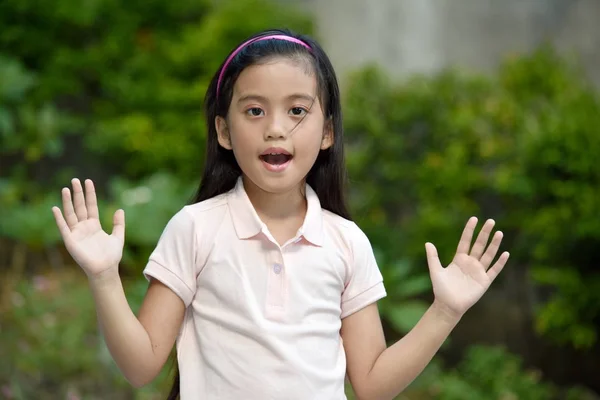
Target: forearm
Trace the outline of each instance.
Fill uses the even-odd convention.
[[[427,366],[458,322],[460,318],[451,315],[434,303],[427,311],[411,331],[400,340],[385,350],[376,360],[366,380],[364,399],[392,399],[405,389]]]
[[[111,354],[117,365],[129,382],[136,387],[142,386],[152,380],[158,373],[159,368],[148,333],[131,309],[127,300],[118,271],[100,279],[90,280],[90,285],[95,301],[100,328]]]

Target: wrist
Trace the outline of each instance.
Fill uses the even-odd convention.
[[[92,275],[88,275],[88,281],[90,285],[93,289],[101,289],[114,286],[116,284],[120,284],[120,277],[118,271],[118,266],[114,266],[100,273]]]
[[[445,305],[436,300],[435,299],[430,308],[431,311],[436,318],[449,325],[454,326],[461,320],[463,314],[458,312],[454,311]]]

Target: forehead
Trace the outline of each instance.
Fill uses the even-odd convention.
[[[233,97],[239,97],[250,93],[272,98],[285,97],[290,94],[295,93],[303,93],[315,96],[317,88],[317,81],[316,76],[310,64],[307,60],[283,58],[274,58],[266,62],[249,66],[242,71],[235,83]]]

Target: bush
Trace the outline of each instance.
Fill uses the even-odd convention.
[[[5,398],[21,400],[33,398],[42,400],[59,398],[114,399],[128,399],[153,400],[160,387],[164,392],[165,378],[170,370],[168,365],[162,376],[151,386],[139,391],[132,388],[124,379],[111,358],[97,329],[95,306],[83,271],[73,270],[64,270],[57,273],[47,273],[21,280],[8,298],[9,304],[2,304],[6,309],[0,320],[0,356],[3,361],[0,366],[0,388]],[[126,283],[126,292],[134,310],[139,309],[146,285]]]
[[[510,353],[501,347],[479,346],[471,346],[464,358],[456,368],[440,375],[432,385],[430,391],[435,399],[444,400],[490,400],[519,399],[535,400],[570,399],[574,400],[593,399],[598,398],[591,393],[579,387],[561,389],[543,379],[541,372],[533,369],[525,368],[518,356]]]
[[[355,73],[345,97],[346,129],[350,150],[348,162],[353,183],[353,206],[363,227],[386,259],[402,259],[405,264],[411,265],[415,275],[427,274],[423,245],[427,240],[435,243],[443,260],[450,261],[467,218],[474,214],[483,219],[494,218],[505,235],[503,247],[511,251],[510,268],[529,268],[538,282],[553,287],[553,298],[539,305],[538,329],[561,343],[569,343],[577,347],[590,347],[598,340],[595,323],[600,317],[600,276],[595,268],[599,260],[593,249],[600,244],[600,222],[595,211],[600,192],[600,170],[594,158],[600,151],[600,104],[597,95],[574,66],[544,47],[534,54],[506,61],[495,78],[465,76],[450,70],[432,78],[416,77],[401,84],[394,84],[375,66]],[[392,278],[396,270],[389,265],[383,265],[385,279]],[[401,286],[390,285],[390,300]]]

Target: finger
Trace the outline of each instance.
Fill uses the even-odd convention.
[[[425,245],[427,260],[430,271],[432,271],[435,269],[441,269],[443,268],[439,259],[438,253],[437,250],[433,244],[428,242]]]
[[[468,255],[474,231],[478,221],[476,217],[471,217],[468,221],[462,233],[457,249],[457,253],[464,253]]]
[[[117,237],[123,241],[124,241],[125,233],[125,219],[124,210],[117,210],[114,215],[113,218],[113,226],[112,235]]]
[[[92,218],[99,219],[99,215],[97,203],[97,199],[94,185],[92,180],[87,179],[85,182],[85,202],[87,210],[87,214],[88,218]]]
[[[62,214],[61,210],[57,207],[55,206],[51,208],[58,228],[62,238],[65,242],[69,236],[71,232],[71,230],[65,219]]]
[[[470,255],[478,259],[482,256],[487,245],[489,237],[493,228],[495,224],[495,221],[491,219],[488,219],[483,226],[477,237],[472,249],[471,250]]]
[[[509,257],[509,253],[507,252],[503,252],[505,253],[502,253],[498,260],[487,272],[487,274],[490,279],[490,281],[494,281],[496,278],[500,273],[504,267]]]
[[[68,225],[72,229],[78,223],[78,219],[74,211],[73,205],[71,197],[71,191],[66,187],[62,189],[62,198],[64,214],[65,219]]]
[[[503,234],[501,231],[497,231],[494,235],[490,244],[483,255],[480,260],[481,263],[485,268],[487,270],[491,264],[496,255],[501,243],[503,238]]]
[[[79,221],[83,221],[87,219],[87,210],[85,204],[83,189],[80,182],[77,178],[72,179],[73,193],[73,202],[75,213]]]

